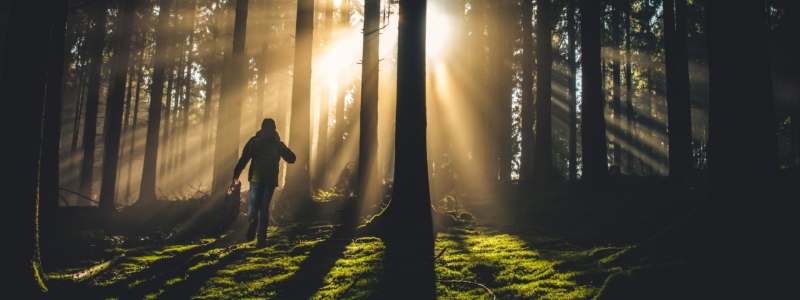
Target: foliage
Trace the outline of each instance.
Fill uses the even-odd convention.
[[[586,190],[567,184],[540,185],[531,190],[520,188],[503,195],[495,194],[483,200],[465,195],[460,198],[459,210],[442,210],[441,215],[457,221],[438,228],[435,246],[435,271],[437,275],[437,295],[443,299],[553,299],[587,299],[618,294],[620,286],[634,281],[654,287],[653,293],[660,292],[658,284],[648,279],[690,272],[695,269],[685,258],[671,254],[621,257],[634,252],[640,242],[684,216],[697,194],[671,192],[662,181],[627,180],[612,188],[602,191]],[[149,298],[238,299],[245,298],[368,299],[382,287],[384,244],[380,238],[371,236],[352,236],[342,233],[343,225],[333,222],[296,223],[269,227],[267,248],[257,248],[243,239],[247,218],[239,217],[229,230],[215,238],[203,238],[172,244],[108,244],[101,252],[85,253],[85,257],[63,262],[48,274],[48,285],[54,295],[83,295],[100,298],[128,297]],[[118,261],[88,280],[73,282],[70,275],[124,253]]]

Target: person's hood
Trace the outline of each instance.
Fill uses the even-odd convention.
[[[256,133],[256,137],[268,139],[266,140],[270,141],[280,141],[280,137],[277,131],[273,129],[261,129]]]

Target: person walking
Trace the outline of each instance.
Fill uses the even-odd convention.
[[[257,236],[256,248],[266,247],[266,241],[269,218],[269,207],[275,189],[278,185],[279,168],[281,159],[292,165],[296,160],[296,155],[281,140],[276,128],[275,120],[266,117],[262,122],[260,130],[248,140],[235,167],[230,187],[240,184],[239,178],[245,166],[250,162],[250,167],[248,171],[248,180],[250,184],[248,199],[248,210],[249,222],[245,237],[248,242],[253,241]]]

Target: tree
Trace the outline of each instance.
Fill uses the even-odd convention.
[[[534,153],[534,179],[541,181],[548,181],[553,179],[555,172],[553,167],[552,150],[551,98],[552,94],[551,84],[552,78],[552,63],[551,8],[550,0],[537,0],[537,19],[537,87],[535,129],[536,135]]]
[[[521,18],[523,21],[521,25],[522,37],[522,74],[520,108],[521,127],[520,131],[521,139],[519,181],[526,181],[532,178],[533,174],[533,157],[535,149],[534,144],[534,123],[536,119],[534,104],[533,88],[534,84],[534,64],[533,15],[533,0],[524,0],[522,4]]]
[[[141,183],[139,197],[139,201],[150,201],[156,199],[156,173],[158,157],[159,143],[159,133],[161,125],[161,116],[166,64],[166,54],[168,38],[170,7],[173,0],[160,0],[160,7],[156,32],[154,62],[151,87],[150,90],[150,102],[148,110],[148,120]]]
[[[89,55],[90,59],[89,66],[88,91],[84,116],[85,120],[82,141],[83,155],[81,167],[80,184],[79,193],[87,197],[92,198],[94,175],[94,163],[97,127],[97,118],[99,103],[101,80],[101,69],[103,61],[103,52],[105,47],[106,17],[106,1],[99,1],[93,4],[92,17],[94,20],[89,39]]]
[[[692,167],[692,144],[690,95],[689,84],[688,57],[686,44],[687,36],[687,0],[663,0],[664,10],[663,16],[664,28],[664,42],[666,66],[667,88],[669,155],[669,177],[672,184],[679,186],[686,184],[685,180]]]
[[[290,129],[288,141],[290,147],[297,155],[297,162],[287,167],[287,184],[280,198],[307,198],[309,194],[310,184],[309,164],[310,144],[310,122],[311,65],[313,42],[314,0],[298,0],[297,5],[297,15],[295,39],[295,53],[293,75]]]
[[[776,271],[785,257],[791,256],[788,236],[792,234],[788,230],[795,227],[788,223],[793,218],[785,212],[792,211],[785,200],[777,197],[775,181],[778,169],[775,114],[770,64],[768,31],[766,25],[764,1],[756,0],[740,1],[733,5],[729,1],[708,0],[706,7],[708,42],[709,91],[708,198],[700,207],[693,241],[696,242],[698,259],[712,261],[727,282],[726,286],[762,286],[768,284],[778,287],[788,283],[777,282],[767,278],[754,278],[758,283],[754,285],[752,281],[738,276],[743,270],[764,274]],[[735,290],[737,297],[753,296],[771,298],[786,293],[780,289]],[[766,259],[755,261],[743,261],[741,265],[731,266],[730,260],[744,255],[754,255]],[[742,243],[742,234],[750,232],[770,233],[749,235],[746,243]]]
[[[116,186],[120,148],[120,141],[124,103],[125,90],[130,53],[131,39],[136,2],[135,0],[123,0],[120,6],[116,48],[113,53],[111,71],[113,78],[107,99],[105,115],[103,165],[102,182],[98,208],[105,212],[116,212]]]
[[[577,65],[575,53],[577,34],[575,20],[576,0],[568,0],[567,13],[568,47],[567,59],[569,82],[568,88],[569,92],[569,131],[568,162],[569,166],[568,175],[569,180],[577,180],[577,95],[576,91],[577,87]]]
[[[582,181],[588,185],[598,186],[606,182],[608,174],[606,148],[606,139],[602,85],[601,81],[600,36],[600,4],[593,0],[580,0],[581,42],[582,90],[581,131],[583,164],[582,175]]]
[[[67,10],[68,3],[60,0],[55,7],[53,13],[52,27],[50,31],[50,36],[47,72],[46,95],[44,107],[44,120],[42,134],[40,189],[39,217],[40,245],[48,246],[59,234],[57,220],[57,212],[59,205],[59,159],[61,124],[62,98],[62,84],[64,71]],[[46,265],[47,259],[54,256],[49,255],[54,253],[42,253],[43,265]],[[47,250],[55,247],[42,247]]]
[[[14,275],[5,277],[0,291],[5,295],[16,295],[23,298],[37,298],[43,296],[47,289],[43,282],[38,241],[37,216],[40,200],[40,152],[43,146],[42,134],[47,82],[48,73],[49,53],[55,1],[16,1],[9,3],[0,11],[0,15],[9,16],[1,21],[8,22],[3,30],[2,59],[0,66],[0,96],[4,103],[5,116],[2,120],[2,140],[18,142],[12,147],[7,147],[2,158],[2,166],[15,166],[12,172],[2,172],[2,180],[11,187],[6,194],[10,199],[2,209],[2,233],[7,239],[0,251],[4,273]]]
[[[372,191],[377,191],[372,185],[376,183],[370,179],[375,178],[375,168],[378,138],[378,101],[379,79],[379,52],[380,30],[380,0],[366,0],[364,8],[365,18],[363,32],[362,89],[361,90],[360,129],[359,152],[357,178],[357,199],[355,207],[362,207],[358,204],[366,203],[367,199],[378,196]]]
[[[223,94],[220,99],[214,160],[214,174],[211,192],[216,193],[225,191],[232,176],[232,168],[235,164],[238,156],[239,135],[241,124],[241,103],[246,95],[247,87],[246,73],[247,63],[245,51],[246,28],[248,13],[248,0],[236,0],[236,13],[234,21],[234,29],[231,58],[230,81],[228,81],[229,87],[223,89]]]
[[[384,238],[386,249],[385,255],[387,280],[383,281],[388,285],[384,291],[393,298],[422,299],[435,299],[436,293],[433,263],[434,238],[432,220],[426,142],[426,64],[425,39],[427,2],[418,0],[400,0],[399,5],[398,46],[398,71],[396,115],[394,179],[390,203],[373,221],[379,222],[378,229]],[[367,228],[374,228],[375,224],[369,223]]]

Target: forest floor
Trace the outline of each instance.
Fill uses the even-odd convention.
[[[662,180],[637,179],[623,182],[613,189],[590,192],[568,183],[515,187],[482,195],[461,195],[451,199],[446,208],[442,199],[434,199],[434,204],[447,213],[438,215],[435,249],[435,267],[437,299],[698,299],[715,293],[711,267],[685,259],[680,238],[670,238],[654,247],[641,247],[657,237],[663,237],[689,214],[704,192],[694,189],[674,191]],[[340,235],[341,225],[332,218],[321,218],[313,222],[288,222],[269,226],[267,248],[258,248],[243,239],[247,216],[242,214],[221,235],[171,242],[156,242],[144,237],[116,236],[97,228],[73,228],[54,249],[43,253],[58,253],[56,258],[45,259],[47,299],[377,299],[381,288],[382,257],[384,246],[379,237]],[[337,212],[333,205],[319,215],[333,215]]]

